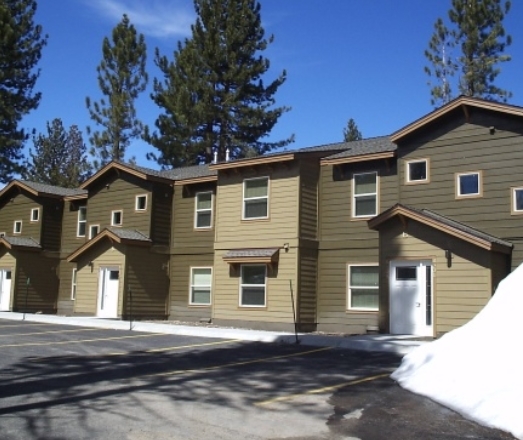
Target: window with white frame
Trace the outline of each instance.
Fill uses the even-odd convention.
[[[75,300],[76,299],[77,281],[77,270],[75,267],[72,272],[71,294],[71,300]]]
[[[13,233],[16,234],[21,234],[22,230],[22,220],[16,220],[15,222],[14,220]]]
[[[147,195],[137,195],[135,201],[135,210],[138,211],[146,211],[147,209]]]
[[[210,228],[212,225],[212,191],[207,192],[202,192],[196,193],[195,200],[195,229],[206,228]]]
[[[353,217],[368,217],[377,215],[378,209],[378,176],[377,172],[368,172],[366,173],[358,173],[353,175]]]
[[[379,265],[348,265],[348,308],[352,310],[373,311],[378,311],[379,305]]]
[[[38,222],[40,217],[40,209],[38,208],[32,208],[31,211],[30,221],[33,222]]]
[[[456,174],[456,197],[467,197],[482,196],[482,191],[481,172],[470,172],[468,173],[460,173]]]
[[[511,197],[512,201],[511,205],[511,210],[512,214],[523,214],[523,187],[519,187],[521,188],[512,188],[511,191]]]
[[[268,218],[269,181],[268,177],[245,179],[243,187],[243,219],[261,219]]]
[[[190,305],[210,305],[211,303],[212,267],[193,267],[191,269],[190,292],[190,296],[189,301]]]
[[[111,225],[114,226],[122,226],[123,222],[123,211],[121,210],[115,210],[117,211],[112,211],[111,216]]]
[[[406,179],[407,183],[421,183],[428,182],[428,159],[421,159],[419,160],[413,160],[406,163]]]
[[[90,225],[89,228],[89,239],[91,239],[98,235],[100,226],[98,225]]]
[[[241,265],[240,272],[241,270],[240,281],[240,306],[247,307],[266,307],[266,275],[267,269],[266,265]]]
[[[85,207],[79,207],[78,212],[77,232],[77,236],[80,237],[85,237],[86,233],[86,223],[87,219],[86,214],[87,208]]]

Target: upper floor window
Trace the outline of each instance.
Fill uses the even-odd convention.
[[[366,173],[353,174],[353,217],[368,217],[377,215],[378,209],[378,176],[377,172],[370,172]]]
[[[85,237],[86,233],[86,219],[87,221],[86,214],[87,208],[85,207],[79,207],[78,212],[77,237]]]
[[[406,163],[406,183],[425,183],[429,181],[428,174],[428,159],[422,159],[420,160],[413,160]]]
[[[240,306],[255,307],[266,307],[266,273],[267,269],[266,265],[241,265],[240,297]]]
[[[268,218],[269,180],[268,176],[259,178],[245,179],[243,187],[243,219],[259,219]]]
[[[112,211],[111,218],[111,225],[114,226],[122,226],[123,222],[123,211],[121,210],[115,210],[117,211]]]
[[[91,239],[98,235],[99,231],[99,225],[90,225],[89,230],[89,239]]]
[[[212,267],[193,267],[191,270],[190,301],[190,305],[211,305],[211,294],[212,272]]]
[[[14,221],[13,232],[15,234],[20,234],[22,231],[22,220],[16,220],[18,221]]]
[[[460,198],[463,197],[477,197],[482,195],[482,191],[481,172],[470,172],[468,173],[460,173],[456,174],[456,197]]]
[[[379,299],[379,265],[348,265],[348,305],[349,309],[369,311],[378,311]]]
[[[195,202],[195,228],[210,228],[212,225],[212,192],[200,192],[196,193]]]
[[[514,214],[523,214],[523,187],[518,187],[520,188],[512,188],[511,191],[511,213]]]
[[[135,201],[135,210],[138,211],[146,211],[147,209],[147,195],[137,195]]]
[[[31,216],[30,218],[31,222],[38,222],[40,217],[40,209],[38,208],[32,208],[31,211]]]

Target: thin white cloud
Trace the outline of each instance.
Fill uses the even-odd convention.
[[[119,22],[124,14],[127,14],[131,22],[136,28],[138,32],[150,36],[160,38],[181,37],[190,35],[190,26],[195,22],[195,15],[192,0],[87,0],[85,3],[96,10],[101,15],[115,22]]]

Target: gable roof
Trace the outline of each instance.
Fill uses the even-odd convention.
[[[83,196],[87,192],[79,188],[67,188],[29,181],[17,180],[13,180],[5,187],[0,192],[0,198],[15,188],[26,191],[36,196],[45,197],[57,198]]]
[[[509,254],[513,247],[512,243],[473,228],[432,211],[425,209],[418,209],[399,204],[397,204],[368,221],[368,225],[370,229],[377,230],[386,222],[392,218],[397,217],[404,219],[411,219],[438,230],[471,243],[481,248],[493,251]]]
[[[467,116],[468,108],[472,107],[523,117],[523,107],[500,103],[466,96],[460,96],[439,108],[418,119],[397,131],[391,135],[391,141],[396,142],[429,124],[439,118],[457,109],[461,108]]]
[[[40,244],[35,240],[29,237],[20,237],[8,236],[4,236],[0,238],[0,244],[3,245],[9,249],[16,248],[27,248],[30,250],[40,250],[41,248]]]
[[[203,164],[201,165],[197,165],[177,168],[170,170],[166,170],[162,171],[162,175],[176,182],[175,185],[180,185],[217,180],[217,171],[210,168],[209,164]]]
[[[395,157],[397,146],[393,143],[392,143],[389,136],[380,136],[371,138],[344,143],[345,148],[342,152],[326,157],[321,160],[321,165],[333,165],[345,163],[357,162]]]
[[[67,261],[72,262],[77,261],[77,258],[89,249],[101,241],[105,239],[121,244],[129,244],[145,246],[151,245],[152,241],[149,237],[137,230],[133,230],[113,227],[107,227],[93,238],[81,246],[75,251],[67,257]]]

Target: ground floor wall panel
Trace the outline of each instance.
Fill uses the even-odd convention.
[[[60,280],[58,298],[58,306],[57,313],[61,315],[69,316],[74,313],[74,301],[72,298],[72,281],[73,271],[76,267],[76,263],[71,263],[61,259],[59,267],[59,278]]]

